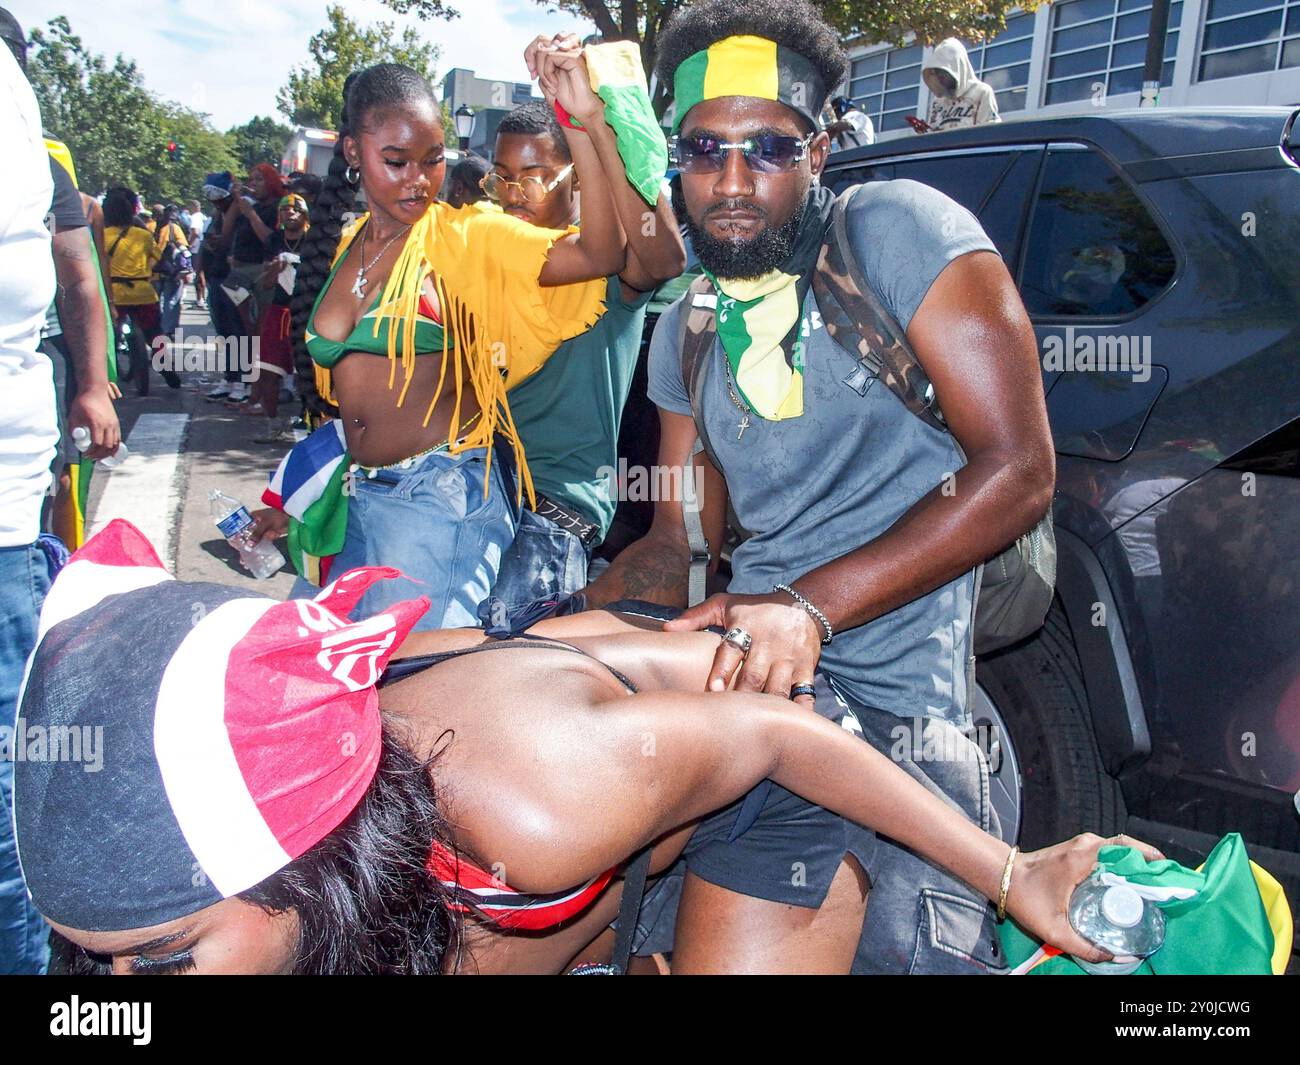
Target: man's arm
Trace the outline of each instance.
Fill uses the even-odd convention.
[[[69,352],[75,366],[78,390],[70,405],[69,425],[84,426],[90,431],[91,445],[85,452],[87,459],[101,459],[115,452],[120,442],[120,426],[110,396],[107,368],[108,340],[90,227],[81,226],[57,231],[53,238],[53,252],[60,297],[58,301],[59,317]]]
[[[641,539],[628,546],[598,578],[583,590],[591,607],[597,607],[626,598],[640,599],[671,606],[686,606],[690,554],[686,536],[680,490],[697,435],[693,418],[660,409],[661,436],[657,468],[649,473],[657,477],[661,498],[656,502],[651,530]],[[727,489],[723,478],[702,453],[695,458],[695,484],[700,485],[701,519],[710,550],[709,573],[716,572],[725,533]]]
[[[976,251],[956,259],[939,274],[908,327],[907,336],[932,383],[950,429],[968,461],[904,513],[887,532],[870,543],[802,577],[794,586],[825,613],[836,631],[865,623],[958,577],[1006,547],[1043,517],[1051,503],[1055,480],[1054,448],[1046,412],[1034,332],[1013,282],[997,254]]]

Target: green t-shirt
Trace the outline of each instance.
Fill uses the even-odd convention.
[[[630,304],[623,300],[620,280],[615,276],[608,279],[605,313],[589,331],[563,343],[537,374],[509,392],[509,402],[537,491],[560,503],[575,508],[600,525],[602,537],[607,533],[616,508],[607,484],[597,473],[603,467],[616,468],[619,429],[640,347],[646,305],[652,293],[639,294]]]

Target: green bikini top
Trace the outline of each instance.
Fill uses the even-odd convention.
[[[315,316],[321,301],[332,284],[336,273],[347,255],[342,255],[333,266],[313,306],[305,332],[306,347],[313,361],[325,370],[334,367],[343,355],[352,352],[362,352],[387,356],[389,327],[387,320],[379,316],[378,311],[383,292],[382,285],[365,315],[359,320],[345,341],[337,341],[322,336],[314,331]],[[422,295],[419,304],[419,311],[415,324],[415,347],[417,354],[441,354],[444,347],[444,330],[441,323],[433,316],[433,310],[426,297]],[[402,346],[402,322],[397,324],[396,350],[400,351]]]

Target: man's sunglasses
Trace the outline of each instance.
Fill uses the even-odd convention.
[[[711,136],[700,134],[691,136],[674,138],[671,147],[673,162],[682,173],[715,173],[724,170],[728,151],[740,150],[749,169],[756,173],[778,173],[792,170],[804,159],[814,134],[801,138],[793,136],[762,134],[734,143],[726,142]]]
[[[509,187],[518,188],[524,201],[534,204],[542,203],[574,169],[574,163],[566,166],[549,182],[543,182],[541,178],[530,175],[517,182],[509,181],[494,172],[487,174],[480,182],[480,188],[494,202],[500,203]]]

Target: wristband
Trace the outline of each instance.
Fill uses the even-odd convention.
[[[788,585],[784,584],[777,584],[773,590],[787,593],[821,626],[825,634],[821,641],[822,645],[830,644],[834,634],[831,624],[824,614],[814,605],[800,593]]]
[[[561,125],[576,130],[586,132],[581,123],[570,114],[557,99],[553,104],[553,109],[557,119]]]

